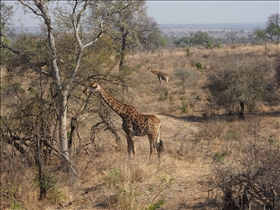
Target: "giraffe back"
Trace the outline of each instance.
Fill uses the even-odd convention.
[[[160,120],[154,115],[147,115],[139,113],[138,114],[130,116],[131,117],[124,117],[123,120],[123,129],[127,129],[125,130],[130,133],[134,136],[142,136],[156,134],[158,133],[160,128],[161,124]]]

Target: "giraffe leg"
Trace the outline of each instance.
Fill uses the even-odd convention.
[[[155,137],[154,139],[153,135],[148,135],[149,142],[150,148],[150,156],[149,160],[151,160],[151,158],[152,154],[155,149]]]
[[[128,154],[130,157],[131,153],[131,142],[128,136],[127,137],[127,144]]]
[[[161,78],[159,74],[158,77],[160,85],[161,85]]]
[[[135,148],[133,139],[130,134],[127,134],[127,138],[128,150],[129,157],[130,156],[132,152],[134,157],[136,153],[136,149]]]
[[[134,157],[136,154],[136,148],[135,147],[133,138],[131,138],[131,144],[132,150]]]

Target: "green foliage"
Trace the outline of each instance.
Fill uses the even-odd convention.
[[[193,34],[192,43],[196,44],[205,45],[205,43],[209,43],[209,42],[213,41],[213,38],[209,36],[210,35],[206,32],[203,32],[199,30],[200,31],[198,31]]]
[[[30,94],[35,94],[36,93],[36,89],[33,87],[29,87],[28,90]]]
[[[199,62],[198,62],[195,64],[198,69],[202,69],[203,67],[203,65]]]
[[[219,42],[217,42],[214,46],[214,48],[222,48],[222,44]]]
[[[138,63],[140,64],[136,64],[136,69],[140,69],[143,65],[142,63]]]
[[[241,134],[236,131],[230,131],[226,134],[225,139],[229,141],[230,140],[241,140],[242,136],[241,138]]]
[[[115,60],[118,61],[120,61],[121,57],[121,55],[122,54],[118,53],[115,55]]]
[[[19,210],[23,209],[20,204],[16,201],[13,200],[11,204],[10,203],[10,208],[8,209],[13,210]]]
[[[226,157],[230,155],[230,152],[229,151],[225,151],[221,153],[215,153],[213,157],[214,160],[221,162],[223,162],[225,158]]]
[[[181,113],[187,113],[188,111],[188,106],[186,101],[184,100],[180,103],[182,104],[181,109]]]
[[[56,177],[50,174],[45,174],[43,181],[43,182],[40,183],[41,187],[47,191],[54,190],[55,188],[55,186],[57,182],[57,178],[54,178]]]
[[[267,139],[268,142],[272,145],[278,146],[279,149],[280,143],[277,139],[277,137],[273,135],[269,135],[269,137]]]
[[[155,210],[159,208],[165,204],[165,202],[162,198],[162,200],[160,200],[157,202],[153,204],[149,204],[151,205],[146,209],[149,210]]]
[[[3,65],[7,63],[10,59],[12,55],[11,51],[7,49],[3,48],[0,48],[1,49],[0,56],[1,60],[0,58],[0,65]],[[11,41],[8,37],[4,36],[3,39],[3,43],[4,41],[5,45],[10,46],[11,42]]]
[[[265,30],[257,29],[254,31],[255,38],[254,39],[255,41],[259,41],[260,40],[265,41],[267,37],[266,38],[266,34]]]
[[[120,172],[121,172],[119,167],[117,167],[112,169],[111,169],[108,174],[107,177],[107,181],[110,187],[111,185],[115,187],[116,186],[118,186],[116,185],[124,180],[120,179]]]
[[[148,199],[149,207],[144,209],[157,209],[161,207],[165,202],[163,198],[157,199],[164,191],[170,188],[174,181],[174,179],[167,176],[161,177],[159,180],[159,184],[149,189],[148,193],[142,192],[138,185],[124,178],[124,173],[119,167],[115,167],[109,171],[106,177],[107,186],[111,189],[111,197],[117,200],[114,207],[118,209],[124,209],[128,210],[132,209],[136,209],[140,204],[139,197],[145,195]]]
[[[170,178],[169,176],[166,176],[159,178],[160,183],[156,186],[149,189],[149,197],[152,197],[152,199],[151,201],[148,209],[156,209],[161,207],[165,202],[163,199],[160,199],[158,202],[154,203],[156,198],[162,193],[169,188],[170,188],[170,186],[174,184],[174,178]]]
[[[163,94],[161,93],[160,92],[159,99],[160,101],[164,101],[167,100],[169,93],[169,92],[166,88],[166,91],[165,89]]]
[[[213,49],[214,48],[212,44],[212,43],[209,42],[204,46],[208,49]]]
[[[153,45],[157,46],[155,47],[158,48],[160,47],[158,46],[165,46],[167,43],[166,39],[162,36],[162,34],[156,31],[152,33],[148,36],[148,42],[150,46]]]
[[[190,56],[191,54],[190,47],[187,47],[186,50],[187,56]]]
[[[174,45],[179,46],[183,44],[184,45],[186,45],[190,43],[190,39],[187,37],[181,37],[179,40],[175,38],[173,40],[173,44],[176,44]]]

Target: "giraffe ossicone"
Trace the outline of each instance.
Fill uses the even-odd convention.
[[[84,91],[84,93],[94,92],[98,92],[102,98],[106,103],[109,106],[121,117],[123,122],[122,127],[126,134],[128,150],[128,154],[131,155],[131,153],[136,154],[136,149],[134,143],[133,136],[148,136],[150,147],[150,159],[152,154],[156,150],[159,157],[163,149],[163,143],[161,139],[161,123],[158,117],[154,115],[148,115],[140,113],[136,108],[130,105],[125,104],[121,102],[115,98],[102,87],[98,82],[94,82],[93,84],[87,87]]]

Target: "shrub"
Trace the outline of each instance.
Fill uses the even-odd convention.
[[[217,42],[214,46],[214,48],[222,48],[222,46],[220,42]]]
[[[279,147],[278,143],[273,140],[273,137],[269,136],[268,140],[262,140],[262,139],[259,133],[263,130],[259,120],[255,122],[252,121],[245,124],[241,121],[236,128],[234,125],[230,127],[231,132],[226,133],[220,138],[230,139],[232,140],[230,150],[225,150],[225,148],[220,151],[215,152],[213,157],[214,185],[217,188],[221,191],[223,195],[222,204],[224,209],[265,209],[269,210],[276,209],[280,206],[280,199],[279,195],[280,191],[280,162],[278,161],[280,158]],[[236,135],[233,133],[238,133],[242,130],[246,132],[249,126],[253,131],[250,133],[246,133],[241,145],[239,139],[233,140]],[[233,129],[237,129],[239,130],[234,132]]]
[[[209,49],[213,49],[213,47],[212,43],[208,42],[206,45],[206,48]]]
[[[190,48],[191,47],[187,47],[186,50],[187,56],[190,56],[191,55]]]
[[[203,67],[203,65],[199,62],[198,62],[195,64],[198,69],[202,69]]]
[[[240,119],[244,119],[244,105],[250,113],[253,109],[258,101],[265,99],[267,91],[267,85],[269,80],[271,76],[272,69],[271,62],[264,59],[256,58],[256,59],[249,55],[245,56],[243,55],[241,56],[236,56],[228,60],[223,61],[225,62],[220,62],[216,69],[216,72],[212,72],[209,76],[209,81],[208,87],[213,97],[214,101],[218,106],[226,108],[229,113],[234,112],[240,105],[240,110],[239,115]]]

